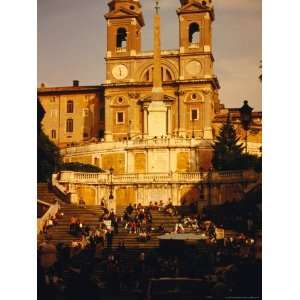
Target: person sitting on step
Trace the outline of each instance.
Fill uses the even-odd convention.
[[[85,202],[82,197],[81,199],[80,197],[79,203],[79,207],[84,208],[85,208],[86,204],[85,206]]]
[[[184,233],[185,231],[183,226],[181,222],[179,221],[180,222],[176,223],[175,228],[175,233],[179,233],[177,234],[181,233]]]
[[[158,210],[161,211],[163,210],[164,204],[163,206],[163,202],[161,199],[158,205]]]

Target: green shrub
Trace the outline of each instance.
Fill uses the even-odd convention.
[[[73,163],[66,163],[62,164],[61,169],[61,171],[68,171],[81,172],[96,173],[100,173],[104,172],[102,169],[94,165],[80,163],[76,162],[71,162]]]

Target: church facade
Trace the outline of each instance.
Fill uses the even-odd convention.
[[[162,200],[166,202],[170,200],[177,204],[187,201],[205,201],[205,187],[196,181],[204,178],[202,173],[211,169],[211,144],[223,121],[226,111],[220,102],[218,93],[220,86],[213,70],[214,57],[212,51],[212,23],[215,17],[212,1],[181,0],[177,11],[179,27],[179,49],[171,50],[162,50],[160,46],[160,16],[158,3],[154,12],[153,40],[154,48],[152,52],[143,52],[141,45],[142,29],[145,25],[140,0],[113,0],[108,3],[108,11],[105,15],[107,26],[106,81],[100,86],[80,86],[76,80],[72,87],[60,88],[39,87],[38,96],[46,112],[43,122],[43,130],[60,148],[65,162],[82,162],[96,165],[105,170],[113,169],[112,177],[104,182],[81,177],[73,181],[72,174],[64,173],[61,181],[74,195],[75,203],[80,197],[87,199],[89,203],[98,204],[103,200],[108,201],[109,193],[113,195],[113,202],[109,205],[115,209],[122,207],[133,201],[145,204]],[[227,200],[221,199],[216,188],[215,193],[218,202]],[[254,143],[253,152],[257,151],[260,143]],[[133,175],[143,179],[138,185]],[[188,173],[194,178],[190,183]]]

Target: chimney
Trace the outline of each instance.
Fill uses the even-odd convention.
[[[78,87],[79,85],[79,80],[73,80],[73,87]]]

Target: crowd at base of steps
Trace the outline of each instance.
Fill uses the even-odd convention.
[[[260,285],[261,267],[261,261],[255,258],[254,244],[247,244],[241,239],[232,240],[224,244],[207,241],[207,250],[188,249],[179,255],[173,253],[171,248],[167,254],[163,254],[158,251],[137,251],[134,255],[130,255],[130,250],[121,244],[116,250],[105,249],[101,242],[88,244],[85,248],[74,247],[64,244],[53,245],[51,239],[47,239],[38,246],[38,300],[59,299],[67,300],[98,299],[108,299],[112,296],[120,295],[125,292],[134,294],[137,290],[141,295],[146,296],[149,279],[166,277],[173,278],[185,277],[201,279],[202,284],[199,292],[203,297],[221,295],[223,298],[212,298],[216,299],[223,299],[227,297],[260,297],[261,289]]]

